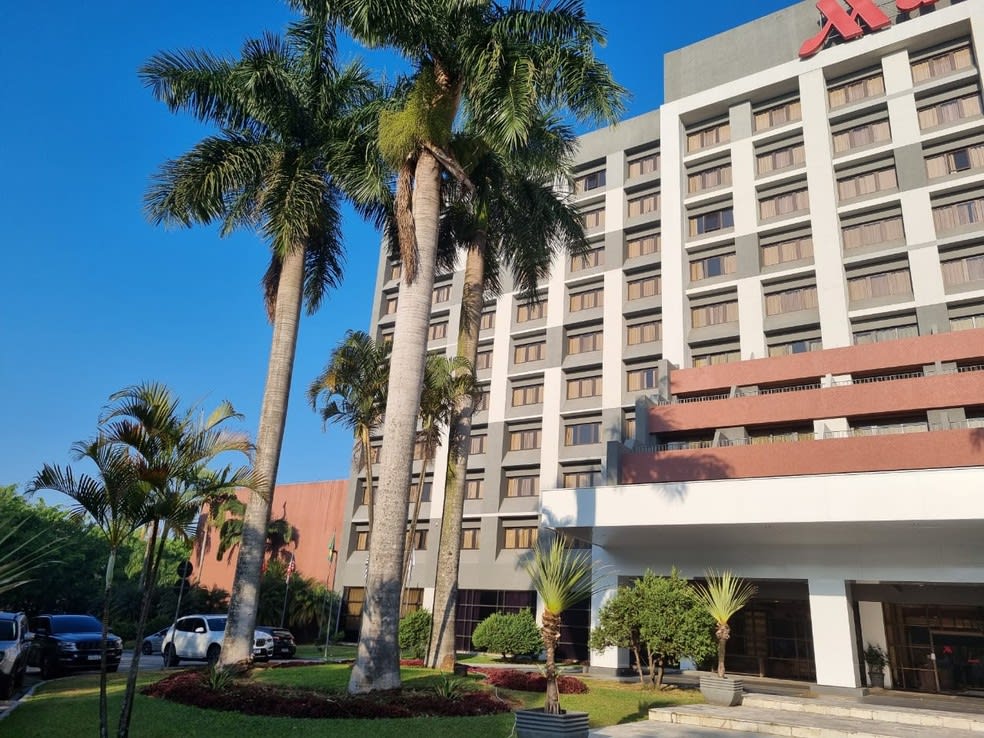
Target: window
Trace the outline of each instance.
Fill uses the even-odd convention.
[[[760,111],[754,114],[754,126],[756,131],[763,131],[801,119],[801,105],[799,100],[786,102]]]
[[[516,407],[541,404],[543,400],[543,384],[538,384],[514,388],[512,392],[512,406]]]
[[[480,321],[480,330],[489,330],[495,327],[495,311],[493,310],[482,313]]]
[[[956,286],[984,279],[984,255],[973,255],[953,260],[941,261],[941,267],[945,286]]]
[[[688,193],[694,194],[724,186],[729,186],[732,182],[732,168],[730,163],[720,165],[698,172],[688,175]]]
[[[687,135],[687,151],[692,152],[718,145],[726,143],[730,141],[730,124],[725,122],[711,126]]]
[[[415,530],[413,538],[413,550],[426,550],[427,538],[427,530]]]
[[[546,304],[542,301],[538,301],[540,302],[520,304],[517,307],[517,312],[516,319],[519,323],[542,319],[546,314]]]
[[[520,364],[544,360],[546,352],[546,342],[539,342],[516,346],[514,350],[514,364]]]
[[[541,448],[541,429],[527,429],[523,430],[511,431],[509,435],[509,451],[532,450]]]
[[[850,301],[854,301],[892,296],[912,294],[912,287],[908,268],[889,271],[847,279],[849,297]]]
[[[931,179],[942,177],[961,172],[984,168],[984,143],[971,146],[964,147],[926,158],[927,175]]]
[[[659,210],[660,198],[659,193],[650,193],[637,197],[628,200],[628,215],[630,218],[650,213],[657,213]]]
[[[428,331],[428,340],[437,340],[447,338],[448,322],[442,322],[431,324]]]
[[[568,337],[568,354],[572,355],[576,354],[585,353],[601,350],[603,345],[603,336],[602,331],[593,331],[589,333],[585,333]]]
[[[984,222],[984,197],[975,199],[934,207],[933,214],[935,226],[938,233],[950,231],[973,224]]]
[[[368,505],[370,500],[368,493],[370,490],[365,484],[364,480],[359,479],[357,495],[360,500],[360,505]],[[378,494],[378,484],[373,484],[371,491],[373,495]]]
[[[757,174],[762,175],[800,165],[805,162],[805,150],[803,142],[791,145],[758,154],[756,158]]]
[[[782,263],[812,258],[813,254],[813,243],[811,235],[762,245],[761,250],[762,266],[771,266]]]
[[[737,262],[735,254],[726,254],[708,257],[690,262],[690,277],[691,281],[699,281],[701,280],[733,273],[736,271]]]
[[[853,335],[855,345],[860,345],[876,343],[907,338],[919,337],[918,326],[914,324],[905,324],[907,325],[893,326],[869,330],[855,331]]]
[[[627,176],[629,179],[654,173],[659,170],[660,156],[658,152],[648,154],[638,157],[629,160],[627,168],[628,172]]]
[[[984,327],[984,314],[978,314],[974,315],[956,316],[950,318],[950,327],[951,331],[960,331]]]
[[[584,230],[592,230],[604,227],[605,223],[605,212],[604,208],[600,208],[582,213],[581,217]]]
[[[441,285],[434,288],[432,298],[432,303],[441,303],[446,302],[450,299],[451,293],[451,285]]]
[[[597,247],[586,252],[582,255],[570,256],[570,271],[575,272],[599,266],[604,264],[604,247]]]
[[[491,368],[492,362],[492,349],[488,349],[477,352],[476,357],[476,370],[486,370]]]
[[[904,239],[903,221],[901,215],[844,227],[842,232],[845,249],[850,249],[896,241]]]
[[[367,551],[369,548],[369,530],[364,531],[357,531],[355,538],[355,550],[360,551]]]
[[[916,84],[932,79],[944,76],[959,70],[969,68],[974,64],[969,44],[913,62],[911,66],[913,79]]]
[[[403,602],[400,613],[400,618],[404,617],[409,613],[417,611],[421,609],[423,604],[423,588],[410,588],[408,587],[403,590]]]
[[[587,423],[579,423],[565,426],[565,446],[588,445],[600,442],[601,430],[601,422],[591,422]]]
[[[536,475],[528,475],[524,476],[516,476],[507,478],[506,496],[510,498],[521,497],[533,497],[539,495],[539,477]]]
[[[658,376],[658,371],[656,367],[647,367],[645,368],[633,369],[626,371],[627,387],[627,391],[637,391],[647,389],[653,389],[657,386]]]
[[[768,348],[768,352],[770,357],[782,356],[822,350],[822,342],[820,338],[814,338],[810,339],[803,339],[770,344]]]
[[[689,235],[692,237],[728,228],[732,228],[734,224],[733,215],[733,208],[729,207],[700,214],[689,218]]]
[[[487,441],[487,434],[475,434],[470,437],[470,442],[469,453],[474,455],[486,453]]]
[[[809,207],[808,190],[803,189],[764,198],[759,201],[760,218],[764,220],[806,211]]]
[[[567,489],[588,488],[593,488],[602,485],[601,471],[593,470],[591,471],[565,472],[562,478],[562,486]]]
[[[422,489],[420,490],[421,494],[421,502],[431,502],[432,489],[433,485],[432,481],[425,481]],[[408,498],[411,502],[415,501],[417,496],[418,486],[417,481],[413,481],[410,486]]]
[[[489,405],[489,390],[487,385],[477,388],[474,394],[474,402],[473,411],[476,412],[488,411]]]
[[[627,345],[636,345],[656,342],[661,340],[661,323],[658,319],[646,322],[634,324],[627,327]]]
[[[738,321],[738,300],[729,301],[691,308],[692,328],[698,328]]]
[[[627,281],[627,300],[632,301],[656,296],[660,294],[660,279],[659,274],[638,279]]]
[[[720,365],[740,361],[740,350],[727,350],[707,353],[694,353],[692,360],[692,364],[694,368],[699,368],[709,366]]]
[[[567,398],[569,400],[601,396],[602,390],[602,377],[600,375],[590,377],[571,379],[567,381]]]
[[[657,233],[644,236],[631,238],[626,241],[626,258],[635,258],[641,256],[657,253],[660,251],[660,237]]]
[[[480,532],[480,528],[462,528],[461,547],[460,545],[461,550],[475,550],[479,549]]]
[[[970,94],[933,104],[918,110],[919,127],[924,130],[954,123],[961,120],[978,117],[982,114],[981,98],[978,92]]]
[[[830,88],[828,94],[830,107],[834,108],[866,99],[882,95],[885,91],[884,80],[880,72],[879,73]]]
[[[601,307],[603,306],[603,292],[602,287],[582,292],[571,294],[569,300],[569,308],[570,312],[576,312]]]
[[[389,264],[389,280],[395,281],[400,279],[402,272],[402,265],[399,263]]]
[[[423,460],[427,455],[427,451],[425,442],[421,441],[417,441],[414,446],[413,457],[414,460]]]
[[[766,315],[775,315],[817,308],[817,290],[815,286],[808,286],[771,293],[765,296],[765,303]]]
[[[484,495],[484,479],[467,479],[465,487],[465,500],[474,500],[483,499]]]
[[[636,434],[636,420],[634,416],[627,414],[623,421],[623,426],[622,430],[623,434],[623,440],[628,439],[634,439]]]
[[[891,137],[891,130],[888,120],[884,119],[859,125],[833,133],[833,140],[834,152],[838,154],[862,147],[889,141]]]
[[[841,201],[897,188],[897,179],[895,167],[894,166],[838,179],[838,195]]]
[[[386,297],[383,308],[383,315],[392,315],[396,313],[398,308],[398,296]]]
[[[504,528],[504,549],[531,549],[536,541],[538,529],[535,525],[530,527],[508,528]]]
[[[606,183],[606,176],[605,169],[587,174],[575,178],[575,193],[580,194],[589,191],[604,187]]]

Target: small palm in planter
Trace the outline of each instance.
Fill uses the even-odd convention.
[[[878,645],[869,642],[864,652],[864,659],[868,667],[869,687],[884,688],[884,670],[888,662],[886,652]]]
[[[727,571],[717,574],[710,570],[706,575],[705,585],[695,584],[697,597],[717,624],[715,633],[718,644],[718,657],[717,676],[701,676],[700,681],[700,689],[706,700],[712,704],[731,706],[741,704],[743,684],[741,680],[726,678],[725,673],[725,654],[727,641],[730,637],[730,629],[729,622],[732,616],[744,607],[757,591],[755,586]]]
[[[525,566],[543,606],[541,633],[546,655],[545,674],[547,683],[545,705],[542,710],[521,710],[516,712],[516,727],[519,738],[561,735],[570,738],[588,738],[588,714],[583,712],[563,712],[560,707],[555,652],[560,635],[562,613],[575,604],[593,595],[598,585],[597,571],[592,564],[590,550],[574,550],[562,536],[555,536],[545,549],[538,543],[534,545],[532,557]]]

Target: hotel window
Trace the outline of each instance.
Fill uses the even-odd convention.
[[[627,281],[627,292],[626,299],[630,301],[658,296],[660,293],[660,275],[654,275]]]
[[[934,222],[938,234],[959,229],[967,226],[984,222],[984,197],[976,198],[934,207],[933,212]]]
[[[510,431],[509,436],[509,451],[533,450],[541,448],[541,429],[526,429],[524,430]]]
[[[368,493],[369,490],[366,486],[364,480],[360,479],[357,485],[357,497],[360,501],[359,505],[368,505],[370,501]],[[377,494],[378,492],[378,480],[374,480],[377,482],[373,484],[372,491],[373,495]]]
[[[437,340],[447,338],[448,322],[447,321],[431,324],[428,331],[428,340]]]
[[[495,311],[494,308],[492,310],[484,311],[481,316],[480,321],[480,331],[491,330],[495,325]]]
[[[597,470],[586,471],[564,472],[562,479],[562,486],[567,489],[590,488],[601,486],[603,482],[601,472]]]
[[[605,170],[602,170],[575,177],[575,193],[578,194],[605,187],[606,183],[606,174]]]
[[[799,100],[793,100],[769,107],[754,114],[754,126],[756,133],[793,122],[801,120],[801,105]]]
[[[521,364],[543,360],[546,354],[546,344],[544,340],[539,342],[531,343],[516,346],[514,350],[514,364]]]
[[[903,241],[905,237],[902,215],[894,215],[889,217],[853,225],[845,225],[842,230],[844,249],[853,249],[887,243]]]
[[[835,108],[852,103],[879,96],[884,95],[885,91],[883,75],[879,73],[850,81],[830,88],[828,94],[830,107]]]
[[[927,174],[930,179],[934,179],[962,172],[977,170],[984,168],[984,143],[957,148],[938,155],[927,156],[926,161]]]
[[[812,236],[807,235],[796,238],[792,238],[761,244],[761,254],[762,266],[773,266],[779,264],[813,258],[813,245]]]
[[[915,61],[911,64],[913,80],[915,84],[947,75],[960,70],[969,68],[973,66],[973,57],[968,43],[962,46]]]
[[[630,179],[654,173],[659,170],[660,154],[656,152],[629,159],[627,163],[627,178]]]
[[[520,323],[538,320],[544,318],[546,314],[546,303],[543,301],[532,303],[525,303],[517,305],[516,322]]]
[[[423,460],[426,455],[426,451],[427,451],[425,442],[421,441],[417,441],[414,446],[413,457],[414,460]]]
[[[691,308],[692,328],[699,328],[738,321],[738,304],[737,299]]]
[[[369,531],[357,531],[355,538],[355,551],[368,551],[369,547]]]
[[[514,388],[512,392],[512,406],[517,407],[541,404],[543,400],[543,384],[537,384]]]
[[[724,122],[703,129],[692,133],[688,133],[687,138],[687,152],[690,153],[729,142],[730,140],[730,123]]]
[[[584,230],[588,231],[602,228],[605,224],[605,208],[600,208],[585,212],[581,214],[582,223]]]
[[[383,311],[384,316],[392,315],[396,313],[398,308],[398,297],[394,296],[392,297],[387,297],[384,304]]]
[[[565,426],[565,446],[589,445],[599,443],[601,438],[601,422],[589,422],[572,424]]]
[[[647,194],[629,199],[627,203],[628,211],[628,217],[635,217],[651,213],[659,213],[660,197],[659,193],[647,193]]]
[[[636,391],[656,388],[659,374],[657,367],[647,367],[643,368],[631,369],[626,371],[627,391]]]
[[[757,154],[756,159],[757,174],[763,175],[805,164],[805,148],[803,142],[797,142]]]
[[[912,296],[912,287],[909,269],[896,269],[847,279],[849,298],[851,302],[869,299],[896,296]]]
[[[399,280],[402,274],[402,266],[399,262],[394,264],[390,264],[388,273],[389,275],[389,280],[394,281]]]
[[[730,186],[732,183],[732,168],[730,163],[726,163],[696,172],[688,175],[688,194],[694,194],[724,186]]]
[[[417,551],[426,550],[427,544],[427,530],[416,530],[414,533],[413,544],[412,548]]]
[[[659,253],[660,249],[660,234],[650,234],[644,236],[629,238],[626,242],[626,258],[629,259],[652,254]]]
[[[504,528],[504,534],[503,545],[504,549],[531,549],[537,539],[538,528],[534,526],[526,527],[514,527]]]
[[[581,255],[570,256],[569,267],[571,272],[576,272],[603,265],[604,263],[604,247],[601,246],[593,248]]]
[[[492,349],[479,350],[476,355],[476,370],[487,370],[491,368],[492,362]]]
[[[567,383],[566,396],[568,400],[580,399],[594,397],[600,397],[602,393],[602,377],[600,375],[588,377],[569,379]]]
[[[774,292],[765,295],[765,309],[768,316],[783,314],[805,310],[816,309],[818,305],[817,300],[817,290],[815,286],[806,286]]]
[[[576,293],[570,295],[569,302],[569,308],[570,312],[577,312],[590,309],[603,307],[603,288],[598,288]]]
[[[447,302],[451,296],[451,285],[441,285],[434,288],[432,296],[432,303],[440,303]]]
[[[487,443],[487,434],[483,433],[481,434],[473,434],[470,438],[469,453],[472,454],[477,455],[486,453]]]
[[[888,119],[884,117],[884,113],[880,113],[881,119],[863,123],[838,130],[833,133],[833,143],[834,153],[837,154],[872,145],[891,141],[891,131]]]
[[[788,340],[777,337],[768,340],[768,353],[769,357],[783,356],[822,350],[822,341],[818,336]]]
[[[914,323],[907,323],[898,325],[889,325],[877,328],[857,330],[853,332],[854,345],[860,345],[878,343],[895,340],[918,337],[918,326]]]
[[[381,457],[381,453],[382,445],[375,445],[371,447],[370,455],[372,463],[379,463]]]
[[[488,384],[477,388],[474,394],[474,399],[473,412],[479,412],[488,411],[489,407],[489,394]]]
[[[661,323],[658,319],[644,322],[633,324],[627,326],[627,344],[631,346],[649,343],[653,343],[661,340]]]
[[[737,261],[736,254],[733,253],[729,254],[723,254],[707,257],[690,262],[690,278],[692,282],[735,273],[737,266]]]
[[[734,227],[733,211],[733,207],[726,207],[689,217],[689,236],[692,237]]]
[[[978,91],[938,102],[919,108],[918,113],[919,125],[922,130],[926,130],[981,116],[982,112],[981,97]]]
[[[425,482],[421,491],[421,502],[431,502],[432,489],[433,485],[432,481],[425,481]],[[411,503],[415,502],[417,496],[418,486],[417,481],[412,481],[409,490],[408,498]]]
[[[949,322],[951,331],[957,331],[968,330],[978,328],[984,328],[984,306],[978,302],[966,304],[950,306],[949,311]]]
[[[803,189],[771,196],[765,197],[759,201],[759,210],[760,218],[765,220],[807,211],[809,207],[809,198],[807,189]]]
[[[898,184],[895,166],[890,166],[841,178],[837,182],[839,200],[847,200],[889,190],[897,189]]]
[[[591,352],[601,350],[603,345],[603,335],[602,331],[593,331],[591,332],[568,336],[568,354],[572,355]]]
[[[460,545],[461,550],[475,550],[479,549],[480,532],[480,528],[462,528],[461,547]]]
[[[699,368],[726,364],[740,361],[741,357],[738,349],[708,351],[705,349],[701,349],[702,353],[698,353],[698,349],[693,349],[692,358],[692,364],[693,368]]]
[[[535,474],[531,475],[513,476],[506,479],[506,498],[527,497],[536,497],[539,493],[539,476]]]
[[[941,268],[943,276],[943,282],[946,287],[957,286],[977,281],[984,280],[984,255],[970,255],[960,258],[951,260],[941,261]]]
[[[633,411],[625,411],[622,427],[623,440],[634,439],[636,435],[636,419]]]
[[[484,479],[467,479],[465,486],[465,499],[472,500],[476,500],[483,499],[484,495]]]

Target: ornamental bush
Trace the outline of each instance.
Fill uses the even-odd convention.
[[[480,622],[473,633],[472,642],[476,649],[489,652],[500,653],[504,658],[522,656],[535,656],[542,650],[543,644],[538,626],[530,610],[527,608],[515,614],[495,613]]]
[[[413,659],[423,659],[426,655],[431,629],[431,614],[426,610],[421,609],[409,613],[400,621],[398,635],[401,652],[408,655]]]
[[[542,693],[546,691],[546,677],[538,672],[526,672],[513,669],[497,668],[481,668],[469,667],[469,673],[478,673],[484,675],[488,684],[506,689]],[[563,694],[583,694],[589,691],[588,687],[582,680],[575,677],[560,674],[557,679],[559,692]]]

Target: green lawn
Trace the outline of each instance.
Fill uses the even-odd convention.
[[[357,649],[355,645],[345,644],[336,644],[328,646],[328,659],[355,659]],[[322,659],[325,655],[324,645],[308,644],[297,645],[295,658],[304,659]]]
[[[257,738],[273,735],[310,735],[313,730],[330,732],[333,738],[361,737],[370,729],[374,738],[405,738],[409,735],[426,735],[430,738],[457,738],[461,736],[480,738],[507,737],[513,729],[512,714],[475,718],[419,718],[411,721],[391,719],[369,721],[345,720],[319,721],[283,718],[269,718],[202,710],[137,695],[131,734],[136,738],[171,738],[177,731],[186,736]],[[6,738],[72,738],[98,734],[98,674],[61,679],[43,686],[0,725],[0,733]],[[587,678],[592,691],[584,695],[562,695],[561,702],[565,709],[589,711],[593,727],[643,720],[649,707],[702,701],[696,691],[676,690],[660,693],[642,690],[638,685],[623,685]],[[331,664],[283,669],[257,670],[255,678],[263,682],[331,691],[343,690],[347,682],[349,666]],[[423,689],[433,686],[442,679],[438,672],[422,669],[403,669],[405,686]],[[112,675],[110,685],[111,731],[115,726],[124,686],[124,675]],[[543,695],[500,690],[500,694],[529,706],[542,706]],[[162,676],[157,673],[141,675],[142,685]]]

